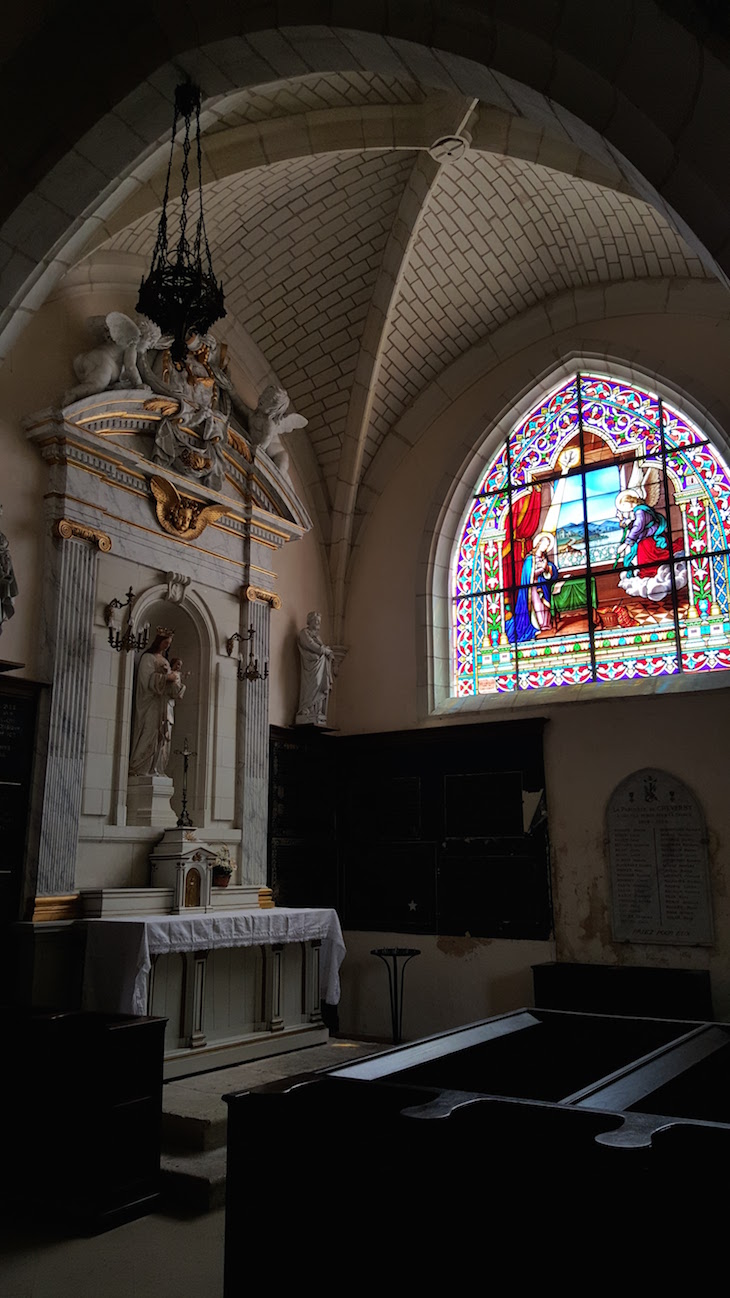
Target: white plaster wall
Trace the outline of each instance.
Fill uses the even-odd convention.
[[[20,421],[38,411],[59,406],[62,393],[76,382],[72,367],[73,356],[93,345],[85,322],[89,316],[104,314],[113,308],[133,313],[135,297],[130,288],[126,294],[111,293],[107,287],[89,285],[84,294],[65,295],[48,302],[33,318],[0,369],[0,444],[2,448],[2,472],[0,476],[0,502],[3,506],[1,527],[9,539],[19,590],[13,618],[3,626],[0,657],[25,663],[18,675],[38,680],[39,664],[38,639],[40,622],[41,578],[44,540],[43,507],[47,470],[35,446],[29,444]]]
[[[701,406],[714,394],[718,407],[730,400],[730,377],[725,360],[730,341],[727,322],[689,315],[685,318],[633,317],[562,331],[549,345],[527,345],[509,361],[479,374],[472,362],[472,381],[424,430],[388,480],[361,539],[349,587],[346,633],[351,649],[341,676],[338,714],[343,731],[354,733],[532,715],[547,716],[544,748],[554,879],[555,949],[562,960],[710,968],[716,1017],[730,1018],[730,904],[727,897],[730,868],[730,804],[727,797],[727,732],[730,721],[730,680],[702,678],[691,693],[676,694],[660,683],[654,696],[607,694],[595,701],[563,703],[548,692],[511,712],[509,703],[465,717],[427,717],[420,714],[416,683],[425,641],[417,610],[424,606],[423,535],[445,495],[445,475],[454,473],[454,446],[477,439],[501,411],[508,393],[518,393],[566,353],[600,351],[642,363],[670,381],[678,375]],[[708,824],[715,941],[713,948],[618,944],[611,940],[608,871],[604,837],[604,808],[613,789],[629,772],[655,765],[684,780],[700,799]],[[428,950],[428,958],[409,967],[405,1035],[412,1036],[532,1001],[530,965],[536,962],[534,943],[492,943],[474,952],[472,939],[440,940],[410,935],[406,943]],[[366,952],[391,940],[384,934],[347,934],[348,958],[343,974],[342,1024],[351,1032],[370,1032],[387,1010],[386,990],[375,983],[378,962]],[[489,1001],[487,987],[500,986],[499,1003]],[[552,959],[546,943],[537,959]]]
[[[730,682],[706,692],[564,704],[541,697],[520,714],[546,715],[545,758],[554,860],[557,952],[562,959],[710,967],[717,1015],[730,1018],[730,918],[726,893],[730,817],[726,793],[725,735],[730,705]],[[545,340],[524,340],[502,364],[474,357],[442,383],[437,400],[425,400],[423,424],[414,435],[412,416],[402,461],[389,469],[372,516],[359,537],[350,579],[344,639],[349,649],[333,694],[331,722],[346,734],[441,723],[419,712],[417,681],[422,671],[423,635],[416,611],[423,603],[423,539],[436,505],[444,501],[446,476],[455,472],[455,448],[475,441],[510,399],[568,352],[606,353],[653,370],[695,394],[697,404],[730,408],[730,325],[718,315],[698,313],[689,307],[673,316],[642,314],[569,326]],[[704,805],[709,834],[716,941],[712,950],[615,945],[610,937],[603,815],[612,788],[630,772],[645,765],[661,765],[689,784]],[[69,358],[86,345],[85,318],[112,308],[132,310],[134,303],[93,284],[86,295],[70,295],[47,304],[28,328],[0,372],[3,529],[9,537],[20,589],[15,616],[2,630],[2,657],[25,663],[22,675],[37,677],[44,467],[19,426],[22,416],[53,404],[72,379]],[[422,937],[408,939],[425,951],[407,992],[406,1033],[413,1036],[522,1004],[531,996],[530,965],[553,954],[552,944],[444,942]],[[144,588],[149,576],[105,564],[99,592],[89,740],[96,774],[87,783],[78,886],[142,884],[145,880],[149,836],[141,830],[131,837],[112,826],[104,789],[112,734],[120,706],[117,656],[104,649],[103,602],[111,595]],[[282,598],[282,609],[271,614],[270,717],[273,724],[291,725],[299,695],[296,633],[312,607],[322,611],[325,639],[332,636],[330,589],[321,536],[316,531],[272,555],[272,586]],[[391,940],[384,934],[349,934],[349,956],[343,972],[341,1019],[346,1031],[379,1035],[387,1023],[385,973],[368,951]],[[227,635],[238,625],[235,600],[208,590],[212,617]],[[220,645],[212,682],[225,711],[231,703],[224,651]],[[224,831],[226,793],[213,789],[214,820]],[[311,495],[295,472],[295,484],[313,514]],[[230,736],[215,737],[217,760],[222,760]],[[505,718],[500,709],[472,719]]]
[[[339,1014],[341,1032],[389,1041],[391,1025],[387,970],[382,960],[370,954],[374,947],[406,946],[418,949],[422,953],[409,962],[405,970],[402,1029],[403,1040],[411,1040],[532,1003],[532,965],[554,959],[554,943],[531,941],[517,943],[500,940],[423,936],[404,938],[402,934],[345,932],[347,954],[341,970],[342,997]]]
[[[272,611],[270,629],[270,721],[272,725],[288,726],[293,724],[298,705],[299,689],[299,658],[296,635],[305,624],[308,611],[317,610],[322,614],[322,637],[331,644],[332,626],[329,587],[322,544],[315,524],[314,528],[300,540],[287,544],[271,558],[277,573],[275,589],[282,600],[281,609]],[[330,725],[337,726],[339,681],[333,691],[328,719]],[[307,495],[295,471],[293,478],[295,488],[303,500],[307,502]]]

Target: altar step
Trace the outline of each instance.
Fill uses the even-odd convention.
[[[225,1146],[199,1153],[173,1154],[163,1153],[161,1161],[161,1186],[164,1203],[198,1214],[224,1206],[225,1198],[227,1152]]]
[[[203,1213],[222,1206],[225,1201],[227,1107],[222,1098],[223,1094],[251,1089],[277,1081],[302,1077],[388,1048],[388,1044],[331,1039],[324,1044],[295,1049],[283,1054],[168,1082],[163,1087],[161,1186],[164,1201],[171,1206],[193,1213]]]

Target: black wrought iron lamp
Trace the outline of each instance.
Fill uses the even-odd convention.
[[[225,316],[223,287],[215,278],[204,221],[202,183],[200,129],[200,89],[190,81],[176,87],[170,155],[161,215],[149,273],[141,282],[137,310],[158,325],[164,335],[172,336],[171,354],[173,361],[181,362],[186,356],[188,338],[192,333],[204,334],[215,321]],[[178,240],[174,247],[168,247],[168,202],[176,134],[181,118],[184,124],[181,199]],[[195,138],[198,172],[198,216],[192,241],[188,238],[190,155],[192,146],[191,131],[194,117],[195,121]]]
[[[227,655],[231,657],[235,642],[249,642],[249,652],[248,663],[244,669],[241,655],[239,658],[237,674],[239,680],[255,681],[261,679],[267,679],[269,674],[268,663],[265,663],[263,672],[259,671],[258,659],[254,657],[253,644],[255,632],[254,626],[250,625],[248,634],[234,633],[226,642]]]
[[[111,648],[118,652],[142,652],[147,646],[149,635],[149,628],[147,624],[136,634],[132,631],[131,614],[136,597],[130,585],[125,602],[114,597],[105,608],[105,621],[108,628],[108,638]],[[126,629],[122,630],[121,622],[124,609],[128,609]]]

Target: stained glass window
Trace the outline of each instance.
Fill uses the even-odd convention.
[[[705,433],[658,395],[611,378],[579,373],[542,400],[502,443],[484,473],[469,508],[452,560],[452,690],[457,697],[730,669],[730,470]]]

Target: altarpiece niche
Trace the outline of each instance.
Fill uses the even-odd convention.
[[[243,680],[224,648],[234,632],[248,640],[253,628],[256,656],[265,664],[269,657],[269,619],[281,602],[275,590],[275,551],[311,528],[311,521],[290,480],[282,435],[305,425],[280,387],[267,387],[252,408],[239,396],[229,372],[225,345],[212,335],[189,334],[186,355],[175,361],[168,340],[147,320],[113,312],[91,321],[93,345],[72,362],[79,383],[64,394],[62,406],[26,419],[26,430],[47,464],[47,553],[44,565],[43,673],[53,684],[39,867],[39,892],[68,893],[89,883],[120,889],[150,886],[149,853],[155,830],[170,832],[180,812],[181,761],[177,750],[189,741],[188,810],[205,836],[229,850],[236,867],[236,884],[254,891],[265,885],[268,745],[268,682]],[[236,885],[227,891],[229,905],[237,901]]]

